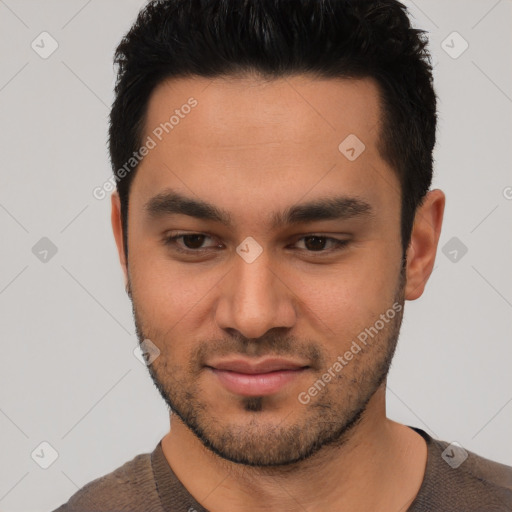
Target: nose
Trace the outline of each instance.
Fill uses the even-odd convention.
[[[296,321],[296,297],[290,288],[284,275],[280,274],[277,266],[271,264],[265,250],[254,262],[249,263],[237,256],[233,267],[222,281],[216,312],[216,320],[219,327],[225,330],[235,330],[247,338],[258,338],[264,335],[268,330],[276,328],[292,328]]]

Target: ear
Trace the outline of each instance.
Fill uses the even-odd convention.
[[[118,252],[119,258],[124,275],[125,283],[125,287],[128,293],[128,286],[129,282],[128,275],[127,262],[125,257],[122,222],[121,217],[121,208],[120,199],[117,191],[112,193],[111,200],[111,220],[113,232]]]
[[[426,284],[433,270],[442,225],[445,203],[445,194],[440,190],[434,190],[427,193],[422,204],[418,209],[416,213],[411,235],[411,240],[407,252],[407,265],[406,272],[407,280],[405,290],[405,299],[410,300],[414,300],[420,297],[423,293]]]

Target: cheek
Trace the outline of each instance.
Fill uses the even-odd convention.
[[[140,255],[134,256],[130,264],[133,295],[137,302],[137,308],[145,322],[151,329],[161,332],[172,328],[176,325],[177,331],[181,322],[185,322],[190,328],[190,322],[209,293],[214,292],[215,284],[219,282],[220,273],[205,269],[200,269],[198,265],[188,265],[173,262],[166,258],[155,258],[141,252]]]
[[[287,280],[291,283],[290,287],[297,295],[303,305],[302,312],[318,332],[323,332],[327,337],[344,338],[354,335],[373,323],[393,305],[398,284],[399,266],[395,261],[386,261],[385,255],[376,250],[356,256],[352,262],[345,262],[332,269],[319,266],[312,272],[300,272],[288,273]]]
[[[309,283],[304,279],[302,289],[303,303],[305,307],[304,314],[310,317],[312,312],[319,322],[318,328],[327,334],[330,329],[337,335],[344,335],[365,326],[375,315],[378,319],[379,314],[389,308],[392,303],[393,293],[384,293],[388,284],[354,278],[351,280],[341,279],[324,281],[320,287],[317,281]]]
[[[215,284],[219,279],[214,279],[211,273],[198,273],[169,262],[157,263],[154,259],[150,265],[147,259],[144,263],[133,264],[132,295],[139,323],[145,337],[149,338],[159,348],[162,357],[157,358],[154,363],[155,370],[163,375],[171,373],[178,375],[191,359],[195,344],[194,340],[204,329],[205,317],[212,312],[206,309],[209,293],[213,293]]]

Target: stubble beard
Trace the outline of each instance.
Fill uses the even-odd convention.
[[[203,399],[199,381],[200,376],[199,365],[191,361],[188,367],[173,365],[163,349],[161,356],[147,368],[155,386],[173,414],[177,415],[183,423],[209,450],[229,462],[248,466],[265,467],[289,466],[310,458],[326,446],[343,446],[353,430],[363,419],[368,403],[387,377],[398,339],[403,313],[405,280],[402,272],[394,303],[402,306],[400,310],[368,345],[320,391],[317,398],[305,406],[293,397],[295,410],[298,414],[283,414],[271,421],[262,421],[262,415],[268,418],[268,407],[272,397],[265,396],[249,397],[236,397],[240,412],[246,413],[247,420],[240,424],[230,423],[230,418]],[[296,344],[289,337],[273,337],[260,344],[256,341],[239,343],[232,340],[229,346],[238,348],[227,353],[247,353],[251,343],[258,344],[257,351],[268,350],[262,353],[297,355]],[[311,375],[311,384],[318,380],[332,363],[321,356],[317,344],[301,344],[303,354],[322,364],[323,368]],[[128,284],[128,293],[132,301],[133,313],[139,342],[149,338],[162,349],[166,346],[158,336],[153,339],[145,332]],[[295,416],[294,421],[286,421],[289,416]],[[195,355],[199,358],[200,349]]]

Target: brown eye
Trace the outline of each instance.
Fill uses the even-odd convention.
[[[214,249],[218,249],[220,248],[219,244],[215,245],[215,240],[211,237],[202,233],[181,233],[164,237],[163,244],[168,247],[177,252],[189,255],[197,255],[205,253]]]
[[[344,240],[321,235],[307,235],[309,236],[304,236],[296,242],[304,247],[300,247],[300,249],[309,253],[316,253],[327,254],[345,248],[349,244],[349,240]]]
[[[326,237],[310,236],[304,238],[305,242],[305,247],[309,250],[314,251],[323,250],[325,247],[327,239]]]
[[[201,248],[202,244],[204,243],[205,235],[197,234],[191,234],[189,235],[182,235],[183,244],[188,248],[191,249],[197,249]]]

